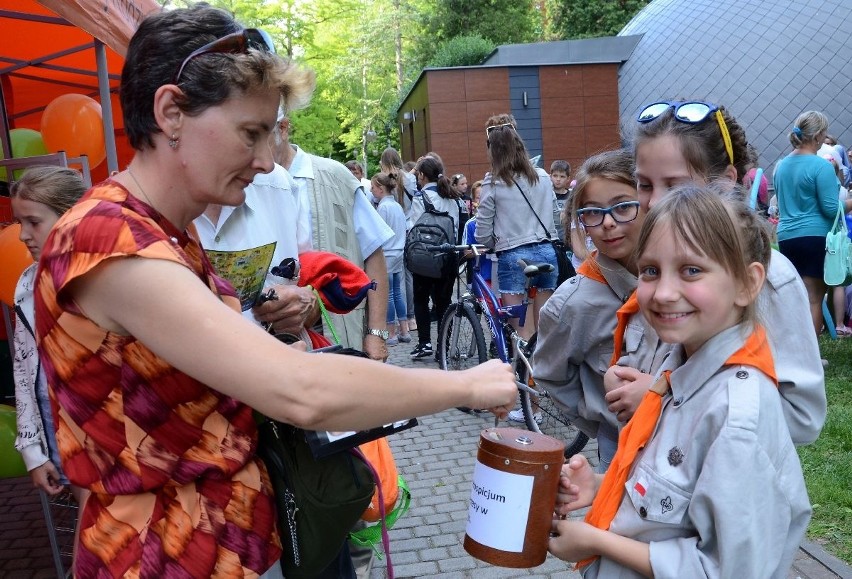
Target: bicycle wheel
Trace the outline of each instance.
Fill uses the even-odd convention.
[[[522,389],[520,393],[521,406],[527,428],[532,431],[542,433],[565,442],[566,446],[564,456],[568,458],[582,451],[588,441],[588,436],[573,425],[554,402],[545,389],[535,384],[534,380],[529,377],[526,367],[522,365],[515,369],[520,381],[536,391],[538,395],[533,395]],[[535,348],[537,335],[533,335],[528,343],[525,354],[530,358]],[[539,415],[537,421],[535,414]]]
[[[438,344],[438,363],[443,370],[456,371],[467,369],[485,362],[489,358],[482,328],[478,317],[471,306],[462,302],[457,302],[449,306],[439,327]]]

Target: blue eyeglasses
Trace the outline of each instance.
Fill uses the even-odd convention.
[[[172,84],[178,84],[183,71],[187,64],[193,59],[206,54],[217,53],[246,54],[249,49],[253,49],[271,53],[275,53],[274,44],[271,37],[265,30],[250,28],[230,34],[206,44],[190,53],[183,61],[174,77]]]
[[[671,108],[674,108],[674,116],[678,121],[690,124],[698,124],[703,122],[711,115],[715,116],[721,132],[727,154],[731,165],[734,165],[734,158],[732,144],[729,131],[719,106],[714,104],[698,101],[658,101],[644,107],[637,116],[637,121],[641,123],[648,123],[658,118]]]
[[[581,224],[588,228],[600,226],[603,222],[606,215],[610,215],[613,220],[617,223],[629,223],[637,218],[640,206],[639,201],[625,201],[606,208],[594,207],[588,207],[576,210],[577,217]]]

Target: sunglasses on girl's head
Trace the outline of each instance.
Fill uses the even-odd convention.
[[[275,53],[274,45],[271,37],[265,30],[250,28],[224,36],[197,49],[188,55],[183,61],[174,77],[173,84],[178,84],[183,71],[186,66],[192,59],[202,55],[216,53],[239,54],[247,53],[249,49],[253,49],[271,53]]]
[[[649,122],[657,118],[663,114],[670,108],[674,108],[674,114],[676,119],[682,122],[694,124],[700,123],[707,119],[710,115],[719,109],[718,105],[696,101],[678,102],[680,101],[660,101],[646,106],[641,110],[637,118],[638,122],[644,123]]]
[[[514,125],[511,123],[502,123],[504,124],[495,125],[486,127],[486,136],[488,137],[491,133],[493,131],[500,128],[506,127],[510,127],[514,128]]]
[[[602,224],[606,215],[610,215],[616,223],[627,223],[636,219],[638,215],[640,204],[638,201],[625,201],[606,208],[594,207],[589,207],[576,210],[577,217],[581,224],[587,227],[596,227]]]
[[[681,122],[691,124],[700,124],[712,115],[716,117],[731,165],[735,164],[731,140],[727,125],[718,105],[697,101],[660,101],[645,106],[638,114],[637,121],[641,123],[648,123],[658,118],[673,107],[675,119]]]

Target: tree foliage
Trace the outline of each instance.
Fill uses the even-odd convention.
[[[616,35],[630,20],[637,13],[648,4],[651,0],[547,0],[545,4],[548,20],[547,31],[550,36],[562,39],[584,38]]]
[[[478,36],[457,36],[442,43],[438,48],[435,54],[427,64],[431,67],[448,67],[477,65],[495,49],[496,45],[491,41]]]
[[[431,27],[435,37],[442,42],[460,36],[478,36],[491,41],[497,45],[502,44],[519,43],[538,40],[540,16],[533,0],[436,0],[434,15],[431,20]]]

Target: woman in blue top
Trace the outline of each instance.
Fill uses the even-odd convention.
[[[822,327],[822,301],[827,289],[823,279],[825,252],[825,237],[831,228],[838,209],[839,183],[831,164],[816,154],[823,142],[828,129],[828,118],[819,111],[809,111],[799,115],[788,138],[795,149],[777,165],[773,180],[779,206],[780,218],[777,230],[780,251],[792,262],[806,286],[815,332],[819,334]],[[852,201],[846,201],[845,211],[852,209]]]

